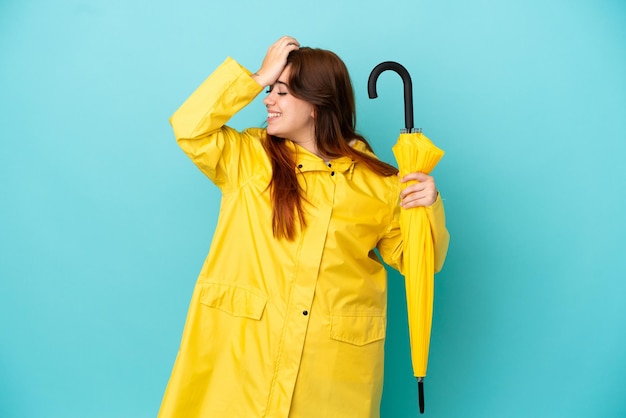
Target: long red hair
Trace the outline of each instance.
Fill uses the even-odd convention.
[[[289,91],[296,97],[313,105],[315,110],[315,132],[318,151],[323,155],[332,158],[347,156],[382,176],[397,175],[398,169],[370,155],[354,149],[348,143],[354,139],[362,141],[368,150],[373,153],[372,148],[363,136],[356,132],[356,116],[354,94],[347,68],[341,59],[331,51],[303,47],[290,53],[286,62],[290,67]],[[264,144],[271,161],[273,170],[270,185],[273,208],[273,233],[276,238],[285,238],[292,240],[295,236],[298,224],[303,229],[306,225],[303,203],[305,199],[305,192],[298,182],[296,173],[294,156],[285,143],[285,139],[268,134]]]

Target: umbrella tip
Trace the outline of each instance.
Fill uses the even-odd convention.
[[[423,414],[425,409],[424,394],[424,382],[423,384],[424,378],[422,377],[418,377],[418,388],[419,402],[419,406],[420,414]]]

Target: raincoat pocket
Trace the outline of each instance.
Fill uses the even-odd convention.
[[[226,284],[216,283],[207,283],[203,285],[200,297],[200,303],[204,305],[218,309],[222,311],[238,317],[244,317],[257,320],[261,319],[267,300],[267,298],[248,289],[241,287]]]
[[[358,346],[362,346],[385,338],[385,320],[381,312],[373,311],[363,311],[361,312],[337,312],[331,314],[331,318],[330,337],[335,340],[346,342]]]

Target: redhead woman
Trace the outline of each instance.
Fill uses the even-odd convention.
[[[172,116],[171,121],[178,144],[196,165],[222,192],[220,212],[211,247],[194,290],[178,354],[159,412],[160,418],[345,417],[379,417],[382,389],[387,297],[387,276],[383,262],[403,272],[402,239],[399,224],[400,208],[426,207],[433,234],[436,272],[443,266],[449,240],[442,203],[432,176],[416,172],[399,179],[396,168],[377,159],[366,139],[355,131],[355,106],[353,90],[345,64],[331,51],[301,47],[296,39],[285,36],[270,47],[258,72],[252,73],[230,58],[218,67]],[[238,131],[225,125],[229,118],[249,103],[266,88],[267,127]],[[419,180],[402,191],[401,182]]]

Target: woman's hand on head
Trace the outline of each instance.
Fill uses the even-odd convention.
[[[290,52],[299,48],[300,44],[295,38],[288,36],[283,36],[272,45],[269,47],[260,69],[255,73],[252,76],[259,84],[265,87],[274,84],[286,66],[287,58]]]
[[[438,194],[435,182],[433,177],[424,173],[418,172],[406,174],[400,181],[404,183],[411,181],[415,181],[415,183],[408,185],[401,193],[401,206],[406,209],[424,206],[430,206],[435,203]]]

